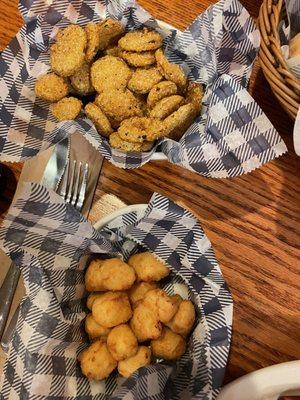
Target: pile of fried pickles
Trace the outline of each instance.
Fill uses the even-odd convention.
[[[70,25],[57,33],[54,44],[50,47],[50,61],[52,72],[38,78],[35,87],[35,94],[44,100],[52,103],[51,108],[52,114],[60,121],[76,119],[83,112],[94,124],[99,134],[109,139],[110,146],[125,151],[149,151],[155,140],[166,136],[178,141],[200,112],[202,104],[203,86],[194,82],[189,82],[181,67],[168,61],[162,49],[163,39],[158,32],[146,28],[126,33],[120,22],[109,18],[99,23],[90,22],[84,27],[77,25]]]
[[[169,295],[158,286],[157,282],[169,275],[171,269],[149,252],[143,252],[131,256],[126,263],[118,258],[92,260],[86,272],[85,281],[86,289],[91,292],[87,300],[87,306],[90,311],[85,320],[85,329],[92,343],[80,353],[79,358],[82,372],[88,379],[101,380],[106,378],[117,368],[120,375],[128,377],[138,369],[151,363],[158,359],[175,360],[181,357],[185,353],[186,347],[186,339],[191,331],[195,321],[195,308],[191,301],[182,299],[179,295]]]

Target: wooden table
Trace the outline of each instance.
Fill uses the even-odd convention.
[[[105,193],[113,193],[129,204],[147,202],[153,192],[158,191],[174,200],[183,202],[199,219],[212,243],[226,280],[232,292],[234,304],[233,337],[227,372],[226,381],[230,381],[246,373],[270,365],[300,358],[300,331],[299,327],[300,293],[299,265],[300,255],[299,239],[300,235],[300,160],[292,151],[292,134],[293,124],[285,114],[272,94],[260,68],[256,65],[251,80],[250,91],[279,131],[290,149],[289,153],[248,175],[232,179],[209,179],[162,161],[152,162],[141,168],[131,171],[123,171],[105,161],[96,194],[96,199]],[[203,12],[213,1],[207,0],[140,0],[140,4],[150,11],[154,16],[182,29],[186,27],[198,14]],[[17,11],[17,0],[1,0],[0,5],[0,45],[2,50],[23,23]],[[22,168],[21,164],[9,165],[11,175],[8,179],[8,185],[0,200],[2,219],[12,198],[15,184]],[[253,17],[257,17],[260,4],[259,0],[241,0]]]

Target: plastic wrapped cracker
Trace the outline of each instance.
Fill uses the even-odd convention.
[[[161,151],[169,161],[206,176],[217,177],[230,177],[249,172],[280,155],[286,151],[286,146],[266,116],[246,90],[253,63],[259,47],[259,33],[248,13],[237,0],[222,0],[210,7],[202,14],[183,32],[164,28],[133,0],[80,0],[71,3],[66,0],[55,0],[51,3],[41,0],[30,1],[20,0],[20,9],[25,19],[26,23],[2,54],[0,59],[2,108],[0,126],[0,159],[12,161],[24,160],[35,155],[40,151],[59,141],[67,135],[78,130],[98,149],[100,153],[115,165],[122,168],[137,168],[150,160],[154,152]],[[162,34],[167,58],[171,61],[182,66],[190,80],[203,84],[206,88],[201,114],[187,130],[178,142],[168,138],[160,139],[151,150],[138,153],[133,151],[125,152],[112,148],[107,139],[100,136],[90,120],[79,118],[71,124],[67,122],[57,123],[49,111],[49,105],[40,99],[35,98],[33,90],[37,77],[49,69],[49,48],[58,30],[74,22],[83,26],[92,21],[103,20],[107,17],[119,20],[128,32],[144,27],[155,29]]]
[[[19,316],[4,369],[4,378],[0,386],[0,400],[14,398],[21,389],[23,398],[45,399],[70,399],[102,400],[107,398],[117,400],[128,398],[138,400],[142,398],[178,400],[183,398],[198,399],[215,399],[222,384],[230,346],[233,308],[231,297],[215,257],[211,244],[193,215],[167,198],[155,193],[143,213],[132,211],[117,218],[98,233],[73,207],[67,204],[55,193],[38,184],[26,183],[22,187],[0,230],[0,245],[22,271],[27,292],[21,303]],[[121,257],[125,260],[141,250],[150,251],[170,266],[171,274],[165,279],[163,288],[170,295],[177,294],[192,301],[196,309],[196,321],[184,355],[176,362],[159,362],[139,369],[126,380],[113,373],[106,381],[97,382],[83,376],[77,361],[78,354],[88,346],[88,340],[83,328],[85,315],[88,311],[85,305],[84,270],[90,254],[97,254]]]

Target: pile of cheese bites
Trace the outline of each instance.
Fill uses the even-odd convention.
[[[81,111],[93,122],[99,134],[107,138],[112,147],[125,151],[149,151],[156,139],[167,137],[178,140],[193,122],[201,110],[203,93],[202,85],[189,81],[181,67],[168,61],[162,49],[163,39],[158,32],[146,28],[126,33],[122,25],[117,21],[110,18],[99,23],[91,22],[84,27],[77,25],[70,25],[56,34],[56,42],[50,47],[50,61],[52,72],[38,78],[35,87],[36,95],[46,101],[53,103],[51,106],[52,114],[60,121],[76,119]]]
[[[101,380],[106,378],[117,368],[119,373],[124,377],[128,377],[139,368],[148,365],[156,359],[175,360],[181,357],[186,349],[186,339],[192,329],[195,319],[195,309],[191,301],[182,299],[178,294],[170,296],[163,290],[159,288],[157,282],[169,275],[170,271],[168,267],[149,252],[143,252],[130,257],[127,263],[117,258],[101,260],[93,260],[87,270],[85,280],[87,290],[91,292],[87,300],[87,306],[91,312],[85,319],[85,330],[93,343],[78,356],[83,374],[90,379]]]

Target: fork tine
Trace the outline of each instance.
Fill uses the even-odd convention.
[[[63,174],[63,175],[60,187],[58,191],[58,194],[65,199],[67,190],[67,185],[68,181],[69,171],[70,160],[69,160],[66,166],[66,168]]]
[[[79,192],[79,184],[81,172],[82,163],[80,161],[77,168],[76,167],[75,177],[75,181],[74,181],[72,197],[71,202],[72,205],[75,206],[78,196]]]
[[[68,183],[68,188],[66,197],[65,201],[68,203],[72,202],[71,201],[73,190],[74,174],[75,176],[76,165],[77,163],[75,159],[73,162],[73,165],[71,165],[71,170],[70,177]]]
[[[84,167],[82,179],[79,191],[79,194],[78,199],[76,204],[76,208],[79,212],[82,208],[85,197],[87,185],[87,182],[89,167],[87,162]]]

